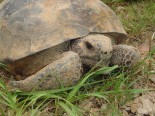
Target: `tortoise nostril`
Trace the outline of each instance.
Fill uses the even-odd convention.
[[[93,49],[93,45],[91,43],[87,42],[85,42],[85,44],[88,50],[89,48],[89,50]]]
[[[104,52],[104,54],[107,54],[107,52]]]

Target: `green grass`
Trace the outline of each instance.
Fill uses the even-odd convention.
[[[133,2],[142,1],[140,0],[101,0],[104,1],[106,3],[107,3],[111,2],[109,3],[114,2],[118,3],[125,2]]]
[[[129,36],[134,36],[145,33],[146,31],[146,33],[150,31],[151,33],[152,34],[155,29],[155,16],[154,14],[155,4],[154,0],[139,0],[139,2],[134,2],[130,3],[126,2],[121,2],[121,4],[114,0],[116,2],[111,3],[110,0],[105,1],[107,2],[117,14],[123,24],[123,25]]]
[[[119,17],[120,16],[121,17],[123,24],[126,28],[124,29],[128,30],[126,31],[132,35],[139,34],[145,31],[146,29],[149,30],[152,28],[154,28],[155,30],[155,17],[154,12],[155,6],[155,2],[154,2],[150,0],[150,2],[142,2],[137,5],[138,4],[132,4],[127,7],[126,8],[123,12],[125,13],[120,13]],[[130,24],[129,22],[130,20]]]
[[[107,104],[107,108],[100,109],[102,114],[106,115],[110,115],[119,116],[122,114],[120,107],[124,105],[127,102],[133,99],[135,95],[151,90],[151,89],[144,88],[148,85],[145,83],[150,81],[149,78],[145,78],[151,73],[151,69],[146,62],[148,59],[153,65],[155,60],[151,57],[155,52],[155,48],[152,48],[151,52],[143,59],[136,65],[130,69],[127,70],[122,68],[122,70],[116,70],[117,66],[111,67],[104,67],[96,71],[94,70],[83,76],[80,82],[76,86],[63,88],[59,89],[42,91],[24,92],[19,91],[15,92],[9,92],[6,87],[5,83],[0,79],[0,111],[2,116],[8,115],[9,116],[20,116],[27,113],[28,116],[36,116],[43,115],[42,112],[50,106],[52,107],[50,113],[60,116],[65,112],[70,116],[74,116],[78,115],[82,116],[84,111],[83,107],[79,107],[80,102],[81,104],[86,99],[92,98],[97,98],[101,100]],[[154,12],[155,6],[154,0],[129,3],[124,2],[121,4],[128,4],[123,6],[123,10],[118,10],[116,7],[124,0],[112,0],[115,2],[120,2],[115,4],[112,3],[112,8],[116,11],[129,35],[130,36],[140,35],[144,32],[148,32],[154,30],[155,18]],[[141,89],[135,89],[134,84],[138,82],[144,80],[144,82]],[[102,79],[99,75],[106,72],[111,72],[106,78]],[[0,63],[1,68],[5,69],[5,64]],[[111,2],[106,2],[111,5]],[[149,34],[147,38],[150,38]]]
[[[106,113],[103,111],[109,111],[115,114],[122,115],[118,106],[123,106],[127,101],[132,100],[135,95],[146,91],[151,90],[152,89],[134,89],[133,86],[135,83],[143,78],[143,76],[147,76],[150,71],[148,66],[145,62],[145,60],[149,58],[151,59],[152,58],[149,53],[148,56],[131,69],[125,70],[127,71],[119,70],[121,71],[116,71],[117,66],[109,67],[104,67],[95,71],[92,71],[85,75],[82,79],[76,86],[63,88],[54,90],[39,91],[27,92],[23,92],[19,91],[12,93],[8,91],[6,87],[4,82],[0,79],[0,89],[1,87],[0,96],[0,103],[6,105],[8,109],[4,109],[0,107],[1,114],[9,114],[10,116],[17,115],[15,116],[20,116],[26,112],[29,112],[29,115],[34,116],[38,115],[37,116],[41,115],[40,112],[50,104],[52,104],[53,109],[52,114],[56,114],[61,116],[65,111],[70,116],[74,116],[78,115],[82,116],[82,111],[85,111],[77,105],[81,100],[81,102],[85,99],[92,97],[95,97],[104,100],[108,105],[107,109],[105,109],[100,112]],[[111,72],[109,76],[105,79],[101,79],[97,80],[96,79],[99,75],[104,73],[108,74],[106,73]],[[146,67],[142,70],[138,70],[137,71],[138,67]]]

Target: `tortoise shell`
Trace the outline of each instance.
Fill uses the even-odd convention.
[[[126,33],[120,21],[117,17],[115,13],[109,7],[99,0],[5,0],[0,6],[0,54],[1,52],[0,59],[4,60],[8,59],[14,61],[22,58],[27,56],[52,47],[57,45],[63,42],[82,37],[86,36],[90,33],[100,33],[107,34],[112,36],[120,42],[127,38]]]

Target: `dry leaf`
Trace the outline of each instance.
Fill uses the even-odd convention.
[[[145,43],[141,44],[138,48],[139,51],[141,55],[147,55],[145,54],[149,52],[149,50],[150,46],[149,48],[150,44],[149,46],[149,40],[146,40]]]
[[[149,77],[150,80],[151,78],[151,81],[155,83],[155,74],[150,74]]]
[[[144,115],[155,116],[155,92],[148,92],[144,94],[143,95],[138,97],[134,99],[131,104],[129,104],[131,105],[126,107],[130,107],[131,110],[128,112],[131,112],[135,114],[137,115],[135,116],[142,116]]]
[[[154,114],[155,112],[154,113],[155,105],[155,104],[152,103],[152,101],[150,101],[150,99],[141,98],[141,103],[142,101],[143,107],[138,109],[137,108],[137,113],[142,114],[148,115],[149,114]]]
[[[128,112],[124,110],[123,111],[123,116],[129,116]]]
[[[131,104],[130,109],[131,107],[131,112],[134,113],[137,111],[138,107],[138,105],[136,104]]]

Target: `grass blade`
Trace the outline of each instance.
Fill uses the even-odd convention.
[[[75,114],[74,112],[75,111],[73,111],[68,107],[69,106],[64,103],[60,101],[60,102],[57,103],[66,111],[69,116],[77,116],[76,112]]]
[[[86,74],[86,75],[75,87],[68,95],[67,98],[67,100],[71,100],[73,97],[73,95],[74,97],[82,85],[86,82],[87,79],[88,81],[88,77],[89,79],[92,75],[93,76],[101,74],[105,74],[109,73],[118,67],[119,66],[115,66],[111,67],[104,67],[100,69],[99,69],[96,71],[89,74]]]

